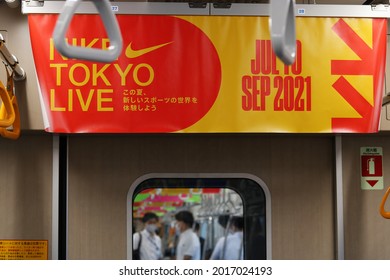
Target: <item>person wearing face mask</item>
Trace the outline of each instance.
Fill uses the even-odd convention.
[[[178,242],[176,250],[176,260],[200,260],[201,251],[200,250],[200,242],[198,237],[192,229],[194,222],[194,218],[191,212],[187,211],[180,211],[175,215],[176,223],[176,228],[180,233]]]
[[[139,249],[139,255],[141,260],[157,260],[162,258],[161,242],[161,238],[155,233],[158,228],[158,224],[159,220],[157,214],[149,212],[143,216],[142,221],[145,227],[142,231],[133,234],[133,250]]]
[[[243,260],[243,233],[244,221],[243,217],[236,216],[231,218],[230,222],[228,224],[228,234],[220,238],[217,243],[214,249],[210,258],[212,260]]]

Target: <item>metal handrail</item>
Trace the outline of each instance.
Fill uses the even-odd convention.
[[[5,44],[5,41],[1,33],[0,35],[0,55],[5,65],[12,69],[13,73],[12,75],[15,80],[21,80],[25,79],[26,75],[24,70],[23,69],[19,64],[19,62],[15,55],[11,54]]]
[[[92,48],[88,48],[75,46],[71,46],[66,42],[65,37],[67,31],[70,23],[76,11],[82,0],[67,0],[57,21],[53,34],[53,39],[56,49],[65,57],[101,62],[111,62],[117,59],[122,50],[123,44],[122,36],[119,27],[118,23],[113,12],[109,0],[93,0],[92,2],[96,7],[101,17],[109,38],[110,44],[107,50]]]
[[[110,47],[106,50],[91,48],[86,48],[74,46],[70,46],[65,40],[65,35],[70,23],[77,8],[80,4],[82,0],[67,0],[59,17],[53,33],[53,38],[56,49],[64,56],[71,58],[83,59],[100,62],[111,62],[117,59],[121,52],[123,45],[122,38],[118,24],[112,11],[109,0],[91,0],[96,7],[100,15],[107,30],[107,33],[110,40]],[[270,2],[270,30],[273,49],[275,53],[285,64],[289,65],[294,63],[296,55],[295,1],[296,0],[275,0]]]
[[[222,197],[222,202],[217,206],[216,213],[218,215],[231,215],[235,214],[236,210],[234,206],[234,204],[231,199],[230,194],[228,194],[228,198],[226,201],[226,194],[225,190],[223,190]]]
[[[295,7],[295,0],[274,0],[270,2],[270,18],[269,22],[271,35],[272,46],[275,53],[285,64],[290,65],[294,63],[296,56],[296,42]]]

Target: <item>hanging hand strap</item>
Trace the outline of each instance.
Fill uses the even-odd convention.
[[[17,99],[14,93],[14,83],[12,75],[15,73],[11,73],[10,74],[6,67],[7,77],[7,84],[6,93],[3,98],[3,87],[0,88],[0,94],[3,102],[0,108],[0,135],[6,138],[15,140],[19,138],[20,134],[20,114]]]
[[[117,59],[121,52],[123,47],[122,38],[118,23],[113,12],[112,13],[110,2],[107,0],[96,0],[92,1],[96,7],[101,17],[110,41],[110,46],[107,50],[92,48],[87,48],[75,46],[70,46],[64,39],[70,23],[77,8],[80,4],[82,0],[67,0],[57,21],[53,34],[53,38],[56,49],[65,57],[102,62],[111,62]]]
[[[390,212],[386,212],[384,208],[384,207],[386,203],[386,201],[390,193],[390,187],[389,187],[383,197],[380,205],[380,213],[384,218],[389,219],[390,219]]]
[[[138,249],[139,251],[141,246],[142,240],[142,235],[140,231],[139,233],[139,238]]]
[[[290,65],[294,63],[296,55],[296,39],[295,16],[295,0],[271,0],[270,3],[270,26],[272,45],[273,49],[275,53],[285,64]]]
[[[14,108],[15,114],[15,120],[11,127],[5,128],[1,127],[0,130],[0,134],[2,137],[14,140],[18,139],[20,135],[20,114],[18,104],[16,98],[16,96],[14,96],[14,97],[12,100],[12,104]]]
[[[0,95],[2,103],[1,102],[0,111],[0,127],[8,127],[12,125],[14,123],[15,119],[15,111],[13,106],[12,105],[11,97],[8,93],[8,91],[0,81]],[[8,89],[8,85],[7,83],[7,87]]]

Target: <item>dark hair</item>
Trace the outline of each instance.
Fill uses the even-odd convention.
[[[150,212],[146,212],[148,213],[145,213],[142,219],[142,222],[145,223],[152,219],[156,219],[158,222],[158,216],[154,213]]]
[[[236,217],[232,217],[231,224],[232,225],[236,227],[237,229],[242,230],[243,230],[244,226],[244,221],[243,217],[239,217],[235,216]]]
[[[189,211],[180,211],[175,215],[175,219],[178,221],[181,221],[188,225],[190,227],[192,227],[194,222],[194,218],[192,213]]]
[[[194,225],[194,230],[196,231],[200,230],[200,226],[199,222],[195,222]]]
[[[229,215],[220,215],[218,218],[218,223],[224,228],[226,228],[227,225],[230,217]]]

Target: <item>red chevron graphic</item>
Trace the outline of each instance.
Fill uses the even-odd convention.
[[[381,110],[382,90],[384,79],[385,62],[386,52],[386,22],[381,19],[372,19],[372,32],[373,44],[372,48],[366,44],[360,36],[341,18],[333,27],[332,29],[351,49],[360,59],[358,60],[331,60],[331,75],[341,75],[333,85],[333,87],[358,113],[362,117],[358,118],[332,118],[332,132],[374,132],[378,131],[379,119]],[[342,75],[369,75],[373,76],[373,86],[374,106],[371,105]]]

